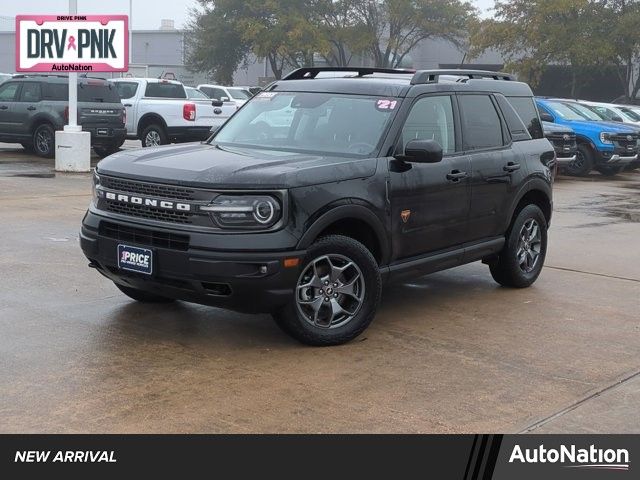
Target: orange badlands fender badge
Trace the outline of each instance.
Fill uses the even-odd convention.
[[[411,214],[411,210],[403,210],[400,215],[403,223],[407,223],[409,219]]]

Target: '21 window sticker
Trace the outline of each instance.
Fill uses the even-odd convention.
[[[394,110],[399,102],[397,100],[383,99],[378,99],[376,102],[376,109],[382,111],[387,111]]]

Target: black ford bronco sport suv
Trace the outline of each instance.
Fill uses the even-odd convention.
[[[551,217],[555,153],[543,133],[530,88],[506,74],[477,71],[416,71],[348,67],[298,69],[255,96],[206,142],[115,153],[97,165],[93,183],[93,199],[81,228],[81,246],[91,265],[131,298],[144,302],[165,302],[177,299],[245,312],[270,312],[282,329],[300,341],[314,346],[345,343],[360,334],[374,318],[384,282],[433,272],[480,260],[489,265],[493,278],[504,287],[528,287],[538,278],[545,258],[548,228]]]
[[[42,157],[51,158],[55,155],[55,130],[61,130],[68,121],[68,76],[39,74],[35,75],[18,74],[0,85],[0,141],[21,143],[26,150],[31,151]],[[104,157],[116,152],[126,139],[125,121],[125,111],[115,87],[104,79],[81,77],[78,80],[78,125],[91,134],[91,145],[98,156]]]

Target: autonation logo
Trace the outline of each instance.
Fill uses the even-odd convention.
[[[562,444],[559,448],[546,448],[543,444],[534,449],[526,448],[523,450],[520,445],[515,444],[508,463],[561,463],[563,467],[572,468],[597,469],[608,470],[629,470],[630,466],[629,453],[627,449],[604,449],[598,448],[594,445],[590,445],[589,448],[578,448],[574,445],[567,446]]]

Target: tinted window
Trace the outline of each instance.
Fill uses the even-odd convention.
[[[120,103],[120,98],[115,87],[109,83],[80,83],[78,86],[78,101],[83,102],[87,102],[116,103]]]
[[[117,92],[121,99],[129,99],[135,96],[138,88],[138,83],[134,82],[115,82],[115,87]]]
[[[194,88],[186,88],[187,95],[189,99],[210,99],[207,95],[200,91]]]
[[[41,86],[39,83],[31,82],[24,82],[23,85],[20,96],[20,101],[29,102],[38,102],[41,98]]]
[[[232,99],[239,100],[246,100],[250,98],[251,98],[251,94],[247,91],[242,89],[231,89],[231,88],[227,90],[231,96]]]
[[[183,87],[181,84],[165,83],[148,83],[145,92],[145,97],[168,98],[187,98]]]
[[[495,98],[506,122],[510,134],[513,141],[531,140],[531,136],[528,130],[523,123],[521,119],[507,99],[501,95],[497,95]]]
[[[68,101],[68,84],[64,83],[43,83],[43,99],[57,101]]]
[[[461,117],[463,132],[463,144],[465,150],[469,150],[482,149],[503,146],[503,138],[500,118],[490,97],[486,95],[461,95],[458,97],[461,113]]]
[[[454,125],[452,104],[450,96],[430,96],[418,100],[411,109],[402,131],[403,146],[405,147],[408,142],[415,139],[424,140],[434,140],[441,145],[444,153],[450,153],[455,151],[455,129]]]
[[[13,82],[11,83],[6,83],[0,86],[0,101],[14,101],[19,85],[18,83]]]
[[[530,97],[509,97],[508,99],[527,129],[532,138],[543,138],[543,132],[534,100]]]

